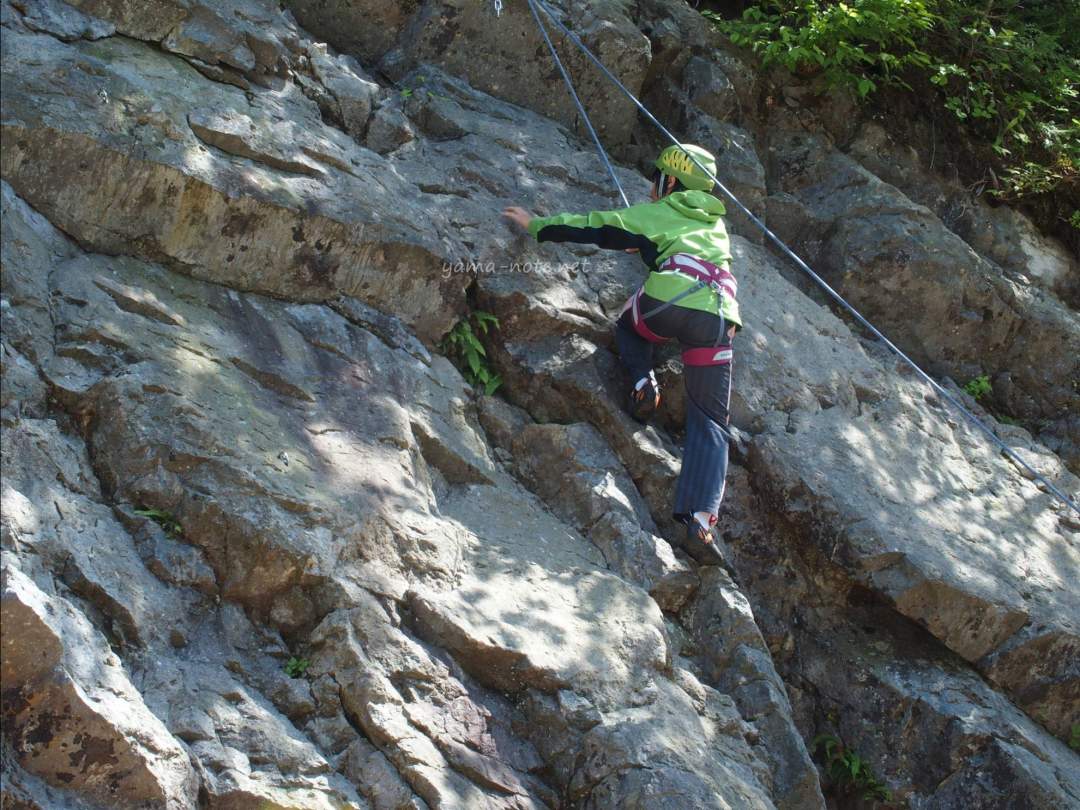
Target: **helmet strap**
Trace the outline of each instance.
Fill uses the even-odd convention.
[[[658,177],[656,187],[656,193],[658,197],[664,196],[666,187],[667,175],[661,170]]]

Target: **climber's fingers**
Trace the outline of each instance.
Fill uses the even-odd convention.
[[[502,214],[506,218],[512,221],[523,228],[527,228],[532,219],[532,215],[526,210],[518,206],[509,206],[503,210]]]

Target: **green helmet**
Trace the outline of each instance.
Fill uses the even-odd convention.
[[[664,149],[653,164],[665,174],[676,177],[686,189],[711,191],[714,183],[688,155],[691,155],[715,177],[716,171],[716,162],[713,154],[698,146],[685,144],[682,148],[673,145]]]

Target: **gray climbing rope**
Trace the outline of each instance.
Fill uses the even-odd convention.
[[[605,166],[621,197],[625,206],[629,208],[630,204],[606,152],[603,147],[588,115],[574,88],[572,81],[559,56],[537,11],[533,0],[527,0],[529,7],[557,67],[561,74],[569,93],[577,108],[588,130]]]
[[[742,212],[787,256],[803,271],[807,274],[836,302],[848,312],[865,328],[900,358],[926,383],[981,431],[1005,454],[1066,505],[1080,515],[1080,506],[1029,464],[954,396],[922,369],[850,304],[778,237],[755,215],[706,167],[701,164],[690,151],[685,153]],[[554,51],[547,34],[536,12],[537,5],[552,22],[661,132],[673,144],[681,148],[682,144],[592,52],[575,33],[565,26],[543,0],[527,0],[545,39]],[[565,71],[559,61],[560,69],[583,116],[588,119]],[[606,154],[593,132],[595,143],[614,180],[615,175]],[[622,195],[622,189],[616,178],[615,183]]]

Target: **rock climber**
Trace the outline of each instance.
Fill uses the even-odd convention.
[[[686,434],[683,463],[676,489],[673,518],[687,527],[683,548],[701,564],[725,564],[713,536],[725,483],[728,460],[728,431],[733,337],[741,324],[736,298],[737,283],[730,271],[729,239],[721,217],[726,213],[723,203],[712,194],[713,183],[701,166],[715,176],[715,157],[700,146],[671,146],[663,150],[655,162],[649,202],[617,210],[535,217],[519,206],[507,207],[502,214],[540,241],[590,243],[605,248],[637,252],[650,271],[644,283],[628,299],[616,321],[615,336],[622,364],[629,374],[627,406],[632,418],[645,424],[660,406],[661,392],[653,368],[653,345],[675,339],[681,348],[687,397]]]

